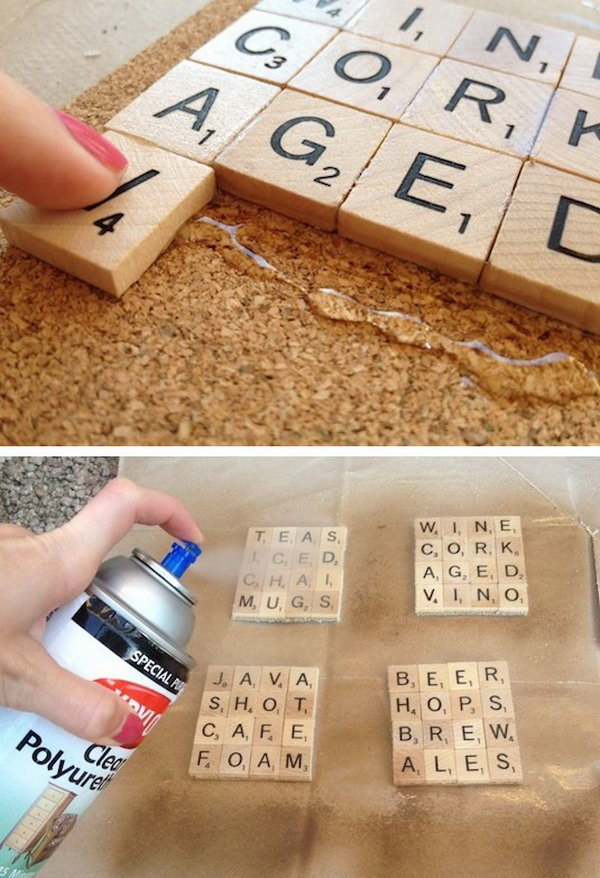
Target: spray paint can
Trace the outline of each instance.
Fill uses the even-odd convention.
[[[55,611],[48,620],[43,643],[50,654],[64,667],[119,694],[133,708],[144,724],[144,738],[183,690],[195,660],[184,650],[194,627],[193,605],[196,601],[179,578],[202,551],[193,543],[173,544],[171,551],[160,564],[141,550],[135,548],[129,558],[121,556],[104,561],[86,592],[68,605]],[[35,875],[74,827],[82,814],[103,789],[111,782],[143,737],[129,748],[89,743],[63,730],[38,715],[0,708],[0,878],[24,878]]]

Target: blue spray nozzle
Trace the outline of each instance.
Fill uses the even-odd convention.
[[[162,561],[161,565],[176,577],[181,577],[190,566],[195,563],[202,551],[198,545],[190,541],[181,541],[181,544],[173,542],[171,550]]]

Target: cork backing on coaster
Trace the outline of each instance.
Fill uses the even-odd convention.
[[[222,194],[203,212],[215,222],[238,226],[238,241],[278,269],[267,269],[238,248],[224,228],[194,218],[136,285],[119,302],[0,241],[0,373],[4,377],[0,405],[0,442],[4,444],[214,444],[312,444],[590,445],[598,441],[599,390],[588,370],[600,371],[598,340],[574,328],[526,310],[474,288]],[[251,6],[247,0],[218,0],[76,100],[69,110],[99,127],[169,69]],[[530,361],[559,351],[571,357],[539,366],[510,366],[456,343],[477,340],[501,356]],[[357,307],[318,292],[323,287],[356,297]],[[368,309],[394,310],[420,320],[393,321]],[[520,14],[536,19],[542,5],[530,0]]]

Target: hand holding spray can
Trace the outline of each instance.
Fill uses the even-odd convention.
[[[56,850],[97,795],[112,781],[118,771],[184,688],[194,659],[184,650],[194,628],[193,605],[196,601],[179,578],[202,552],[194,542],[176,543],[160,564],[137,548],[130,557],[113,557],[102,564],[87,591],[66,606],[54,611],[47,624],[42,644],[60,665],[119,694],[140,719],[144,730],[138,739],[120,747],[82,740],[37,715],[0,707],[0,878],[25,878],[36,874],[48,857]]]

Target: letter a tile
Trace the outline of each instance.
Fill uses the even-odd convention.
[[[398,124],[392,130],[340,210],[339,233],[359,242],[472,282],[477,280],[490,250],[521,165],[517,159]]]
[[[593,332],[600,333],[600,184],[541,165],[527,164],[521,176],[513,199],[480,282],[484,288],[521,304],[541,311]]]
[[[334,230],[338,208],[348,191],[383,139],[389,128],[387,120],[296,92],[285,91],[220,155],[215,164],[219,186],[229,192],[326,230]]]

